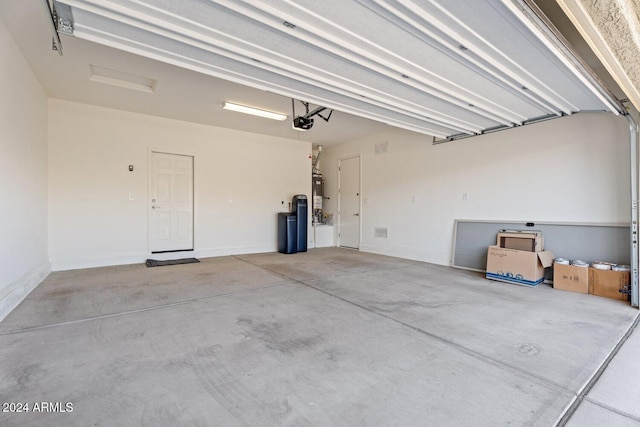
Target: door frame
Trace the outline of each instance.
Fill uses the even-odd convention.
[[[191,152],[186,152],[164,149],[158,149],[149,147],[147,151],[146,199],[146,205],[145,205],[147,217],[146,225],[147,245],[147,254],[157,259],[170,259],[172,254],[179,253],[183,256],[190,254],[194,254],[196,250],[196,226],[197,228],[196,191],[195,177],[196,171],[196,155]],[[155,153],[192,157],[192,188],[193,192],[192,199],[192,250],[183,250],[167,252],[159,252],[153,253],[151,250],[151,244],[150,228],[151,214],[150,205],[151,191],[150,187],[152,180],[152,154]]]
[[[359,196],[358,205],[359,212],[358,221],[358,231],[359,233],[358,246],[357,250],[359,251],[362,240],[362,159],[360,154],[355,154],[343,156],[338,158],[338,163],[337,167],[338,171],[338,223],[337,232],[338,236],[337,241],[337,246],[341,247],[342,208],[341,210],[342,196],[341,192],[342,186],[341,165],[341,161],[357,158],[359,170],[358,179],[358,192]]]

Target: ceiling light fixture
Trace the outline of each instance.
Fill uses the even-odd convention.
[[[228,110],[248,114],[274,120],[282,121],[286,119],[287,115],[275,112],[260,109],[228,102],[224,102],[221,108]]]

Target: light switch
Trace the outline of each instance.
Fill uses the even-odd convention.
[[[128,200],[133,201],[134,199],[134,193],[130,193],[132,192],[128,193]]]

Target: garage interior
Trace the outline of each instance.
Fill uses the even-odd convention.
[[[0,279],[1,425],[640,425],[638,373],[638,337],[637,160],[639,13],[634,2],[512,0],[469,2],[454,1],[256,2],[42,0],[0,3],[2,157]],[[556,257],[585,258],[591,248],[624,247],[625,255],[596,260],[630,265],[629,301],[553,289],[553,277],[532,288],[488,280],[481,266],[459,266],[459,222],[623,229],[627,238],[600,237],[568,251],[549,233],[546,246]],[[307,249],[290,255],[278,252],[278,212],[289,211],[294,195],[310,197]],[[163,187],[186,196],[173,222],[164,223]],[[269,120],[222,109],[232,103],[281,114],[284,120]],[[196,263],[148,268],[145,259],[198,258]],[[322,200],[312,198],[312,174],[324,178]],[[35,402],[50,402],[53,410],[33,411]],[[163,182],[162,168],[169,168],[176,180]],[[474,241],[481,253],[493,242]],[[19,404],[30,403],[32,411],[17,411]]]

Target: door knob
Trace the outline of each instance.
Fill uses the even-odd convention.
[[[359,213],[354,213],[356,214],[352,214],[355,216],[359,216]]]
[[[152,205],[152,209],[156,209],[156,206],[154,205]]]

